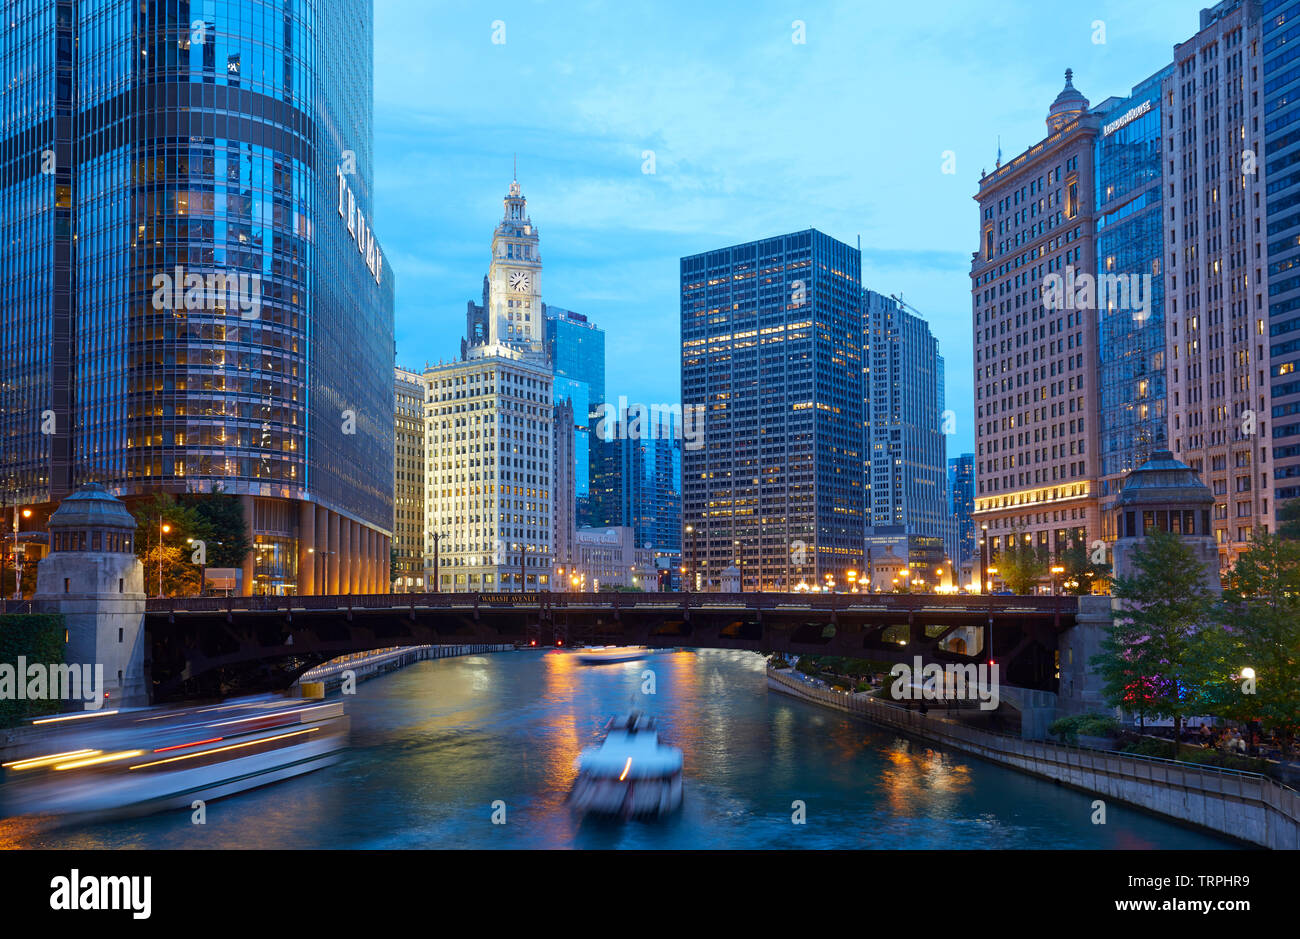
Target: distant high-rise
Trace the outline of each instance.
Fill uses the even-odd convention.
[[[1300,174],[1292,170],[1300,156],[1300,72],[1295,68],[1295,43],[1292,32],[1300,21],[1300,0],[1264,0],[1261,39],[1264,158],[1256,151],[1256,173],[1250,178],[1256,193],[1266,182],[1268,303],[1267,356],[1257,355],[1253,364],[1256,371],[1265,370],[1271,385],[1269,414],[1260,414],[1260,435],[1271,449],[1271,467],[1263,466],[1257,472],[1269,473],[1274,487],[1272,511],[1283,501],[1300,497],[1300,273],[1300,212],[1295,210],[1300,197]],[[1252,250],[1251,262],[1258,261]]]
[[[554,482],[552,497],[552,555],[557,567],[571,567],[575,557],[575,544],[576,520],[574,447],[576,438],[574,405],[571,397],[556,398],[553,408],[552,434],[553,446],[552,466]],[[567,577],[562,573],[552,582],[552,589],[567,590]]]
[[[695,529],[684,541],[685,567],[706,589],[719,590],[724,568],[739,567],[742,589],[789,590],[802,583],[816,588],[828,577],[843,586],[848,569],[863,570],[863,498],[860,252],[856,249],[812,229],[681,258],[682,407],[704,407],[704,447],[683,449],[683,523]]]
[[[5,165],[0,177],[0,343],[0,485],[41,519],[53,504],[85,481],[98,481],[129,503],[159,492],[206,493],[217,487],[239,496],[255,547],[244,561],[243,592],[273,594],[386,591],[393,506],[393,276],[374,229],[372,0],[303,4],[140,4],[130,0],[10,4],[0,45],[7,76],[0,93]]]
[[[574,431],[573,455],[575,484],[574,494],[578,526],[605,524],[592,510],[592,481],[599,476],[599,455],[592,443],[593,412],[605,401],[605,333],[581,314],[543,303],[546,350],[555,372],[555,402],[567,399],[573,403]]]
[[[977,544],[975,524],[973,516],[974,504],[974,454],[962,454],[948,460],[948,477],[949,511],[957,523],[958,537],[956,555],[950,555],[960,568],[973,560]]]
[[[605,526],[627,527],[633,531],[637,548],[651,551],[659,557],[679,557],[681,552],[681,487],[682,481],[680,416],[671,409],[632,404],[620,414],[612,405],[608,410],[608,418],[596,421],[595,430],[605,432],[604,440],[597,436],[596,447],[609,471],[605,477],[609,482],[600,502],[600,510],[606,518]]]
[[[941,539],[950,558],[956,551],[957,527],[948,507],[946,452],[941,413],[943,401],[942,362],[937,343],[924,319],[909,312],[897,299],[868,290],[862,290],[862,347],[865,495],[865,523],[868,535],[877,528],[901,526],[907,535],[922,535]]]
[[[394,592],[419,592],[425,589],[423,553],[424,549],[425,451],[424,386],[420,373],[398,367],[395,371],[394,389],[395,395],[394,519],[392,525],[392,581]]]

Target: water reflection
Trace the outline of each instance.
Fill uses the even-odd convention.
[[[641,661],[584,667],[564,653],[534,651],[423,662],[361,684],[347,701],[354,745],[339,765],[297,779],[208,804],[206,826],[192,825],[189,811],[46,832],[18,819],[0,823],[0,847],[469,848],[1207,848],[1230,845],[1110,802],[1106,825],[1092,825],[1090,796],[952,752],[909,741],[836,712],[768,691],[761,657],[750,653],[722,651],[656,653]],[[663,742],[684,750],[685,800],[680,812],[659,821],[618,822],[578,818],[565,803],[581,749],[599,744],[605,720],[634,704],[658,718]],[[492,825],[493,802],[505,803],[506,825]],[[791,824],[794,802],[805,803],[807,824]],[[655,695],[640,694],[645,670],[654,671]]]

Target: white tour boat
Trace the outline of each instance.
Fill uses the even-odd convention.
[[[682,801],[682,750],[660,743],[653,718],[635,712],[610,719],[606,726],[607,736],[600,747],[584,750],[577,761],[578,777],[570,797],[572,804],[580,810],[600,814],[627,817],[665,814],[678,808]]]
[[[580,649],[575,652],[579,662],[585,665],[605,664],[632,661],[644,658],[649,654],[650,650],[644,646],[602,646]]]

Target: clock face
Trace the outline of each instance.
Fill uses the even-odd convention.
[[[515,271],[509,276],[509,286],[517,292],[524,292],[528,290],[530,285],[530,279],[528,273]]]

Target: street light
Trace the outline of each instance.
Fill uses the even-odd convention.
[[[14,532],[15,574],[16,580],[14,599],[22,600],[22,590],[21,583],[25,551],[20,553],[18,546],[18,536],[20,527],[20,515],[15,505]],[[30,509],[22,509],[21,517],[29,518],[32,514]]]
[[[983,523],[982,528],[983,535],[980,540],[981,562],[981,575],[979,579],[982,593],[987,589],[991,591],[991,587],[986,588],[985,583],[989,581],[988,572],[989,563],[988,548],[988,525]]]
[[[158,597],[163,597],[162,563],[163,551],[163,535],[171,531],[170,525],[164,524],[160,514],[159,527],[158,562]]]
[[[1057,581],[1060,574],[1064,573],[1065,568],[1060,565],[1053,565],[1050,570],[1053,576],[1053,591],[1054,595],[1059,594],[1059,589],[1057,585]]]
[[[856,570],[850,569],[845,573],[850,585],[849,589],[851,593],[856,593],[858,573]]]
[[[690,566],[693,572],[698,563],[695,554],[695,544],[694,533],[695,529],[693,525],[687,524],[684,531],[691,536],[691,543]],[[694,585],[687,580],[687,566],[683,564],[682,568],[683,580],[686,581],[686,589],[689,593]],[[694,575],[691,573],[692,580]]]

